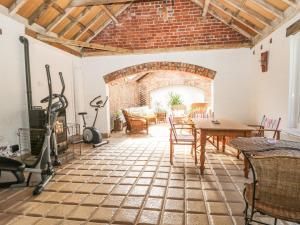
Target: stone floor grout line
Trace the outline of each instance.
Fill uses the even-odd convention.
[[[160,156],[159,164],[157,166],[154,176],[153,175],[150,185],[149,183],[149,188],[147,194],[145,196],[143,203],[136,219],[135,225],[138,225],[138,222],[140,218],[145,206],[150,194],[151,189],[152,191],[153,184],[155,180],[155,178],[157,175],[161,162],[161,161],[163,158],[163,153],[161,157]],[[148,160],[147,165],[149,162]]]

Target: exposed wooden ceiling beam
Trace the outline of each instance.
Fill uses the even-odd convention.
[[[253,2],[257,5],[264,9],[266,11],[267,11],[277,17],[282,19],[284,17],[283,12],[278,9],[277,8],[273,6],[265,0],[250,0]]]
[[[255,37],[254,44],[256,44],[260,42],[262,40],[267,37],[273,32],[277,29],[283,24],[287,22],[291,19],[298,14],[299,14],[299,10],[298,8],[290,7],[289,8],[285,10],[284,14],[284,18],[282,19],[278,18],[271,24],[273,24],[270,28],[266,28],[263,30],[263,34],[259,37]]]
[[[210,2],[210,0],[205,0],[203,10],[202,16],[205,17],[208,11],[209,6]]]
[[[132,52],[131,50],[127,49],[110,46],[99,44],[90,43],[86,42],[70,40],[62,38],[55,38],[47,36],[42,35],[38,35],[37,38],[38,39],[42,41],[48,42],[57,43],[65,45],[75,46],[80,47],[106,51],[124,53],[128,53]]]
[[[105,5],[101,5],[101,7],[109,17],[113,20],[115,24],[119,24],[119,22],[115,16],[113,14]]]
[[[70,46],[71,47],[67,46],[66,46],[62,44],[56,43],[48,43],[46,44],[50,44],[50,45],[60,49],[69,53],[77,56],[82,57],[82,55],[79,48]],[[33,38],[37,39],[37,37],[39,34],[39,33],[32,30],[28,28],[25,29],[25,34]]]
[[[68,16],[68,19],[72,20],[70,22],[70,23],[65,26],[58,34],[59,37],[63,36],[63,35],[68,32],[67,31],[71,30],[74,26],[78,25],[82,28],[84,29],[85,27],[80,21],[89,11],[91,7],[88,7],[84,8],[82,12],[76,17],[78,18],[74,18],[70,16]]]
[[[242,7],[242,5],[240,1],[234,0],[225,0],[225,2],[233,7],[234,7],[240,10],[240,12],[242,12],[254,18],[266,26],[272,26],[272,22],[262,15],[251,9],[247,7]]]
[[[30,0],[16,0],[11,6],[9,9],[9,14],[12,15],[16,14],[19,9],[28,1]]]
[[[282,1],[290,6],[294,7],[295,8],[299,7],[299,4],[298,6],[297,2],[290,0],[280,0]]]
[[[211,9],[208,9],[208,13],[209,13],[214,17],[225,24],[231,28],[235,30],[242,35],[246,37],[250,40],[251,44],[253,41],[253,36],[252,36],[248,33],[239,27],[233,24],[229,24],[228,22],[230,21],[226,21],[223,17],[220,16]],[[202,9],[204,5],[200,0],[190,0],[193,2],[197,5],[201,7]]]
[[[93,39],[104,29],[113,21],[110,18],[108,21],[104,23],[105,24],[101,26],[94,32],[95,34],[89,37],[87,41],[88,42],[92,41],[92,39]],[[131,4],[130,2],[129,4],[127,4],[123,5],[121,9],[114,15],[118,16],[119,15],[127,9]]]
[[[73,0],[69,7],[87,6],[100,5],[114,4],[127,3],[134,1],[135,0]]]
[[[300,19],[298,20],[287,28],[286,33],[287,38],[288,36],[293,35],[299,32],[300,30]]]
[[[49,32],[50,31],[63,21],[66,17],[68,17],[72,10],[72,8],[66,8],[68,9],[63,9],[59,11],[59,10],[57,11],[61,14],[57,16],[46,28],[46,30]]]
[[[211,0],[211,5],[224,13],[235,20],[242,24],[246,27],[251,30],[257,34],[261,35],[261,30],[259,30],[256,26],[249,24],[249,22],[243,18],[238,15],[235,15],[229,11],[228,11],[226,7],[225,7],[221,4],[215,0]],[[231,24],[231,21],[228,23]]]
[[[99,11],[93,18],[86,26],[86,27],[79,32],[73,37],[72,38],[72,39],[77,40],[81,39],[80,38],[85,32],[90,31],[91,31],[90,29],[103,14],[103,11]],[[94,36],[94,33],[93,34]]]
[[[56,0],[44,0],[42,4],[29,16],[28,21],[28,22],[31,26],[36,20],[37,19],[50,7],[54,4]]]

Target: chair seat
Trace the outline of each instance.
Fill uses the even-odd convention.
[[[264,202],[263,199],[259,199],[259,198],[255,200],[255,209],[262,213],[269,215],[276,218],[299,223],[300,221],[300,205],[299,201],[298,203],[292,200],[294,199],[287,199],[286,196],[275,196],[270,193],[271,194],[263,193],[265,194],[260,194],[262,195],[264,199],[268,199],[268,203]],[[252,205],[253,188],[253,184],[246,184],[245,197],[247,202],[251,205]],[[287,207],[287,205],[282,203],[289,203],[294,206],[291,208]],[[260,193],[259,192],[259,186],[257,186],[256,191],[256,193]],[[275,204],[270,204],[270,202],[272,202]],[[255,195],[258,196],[257,194]]]
[[[177,135],[177,142],[194,142],[195,140],[194,141],[194,136],[192,135]],[[176,140],[174,136],[173,139],[174,140]]]

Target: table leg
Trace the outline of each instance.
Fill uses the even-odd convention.
[[[248,178],[249,171],[249,167],[250,167],[249,163],[245,156],[244,157],[244,177],[247,178]],[[244,136],[247,137],[251,137],[251,131],[249,132],[245,132]],[[242,154],[241,153],[240,151],[238,155]]]
[[[219,150],[219,143],[220,139],[219,141],[219,136],[217,136],[217,147],[216,145],[218,152]]]
[[[244,157],[244,177],[247,178],[248,178],[249,170],[249,163],[245,156]]]
[[[222,136],[222,151],[225,152],[226,144],[226,137],[224,136]]]
[[[200,143],[201,147],[200,154],[200,171],[202,176],[204,173],[205,165],[204,167],[205,161],[205,154],[206,138],[206,133],[203,131],[201,131],[200,138]]]

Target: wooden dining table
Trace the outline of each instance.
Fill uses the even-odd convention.
[[[197,132],[197,137],[198,141],[200,141],[200,171],[202,176],[204,174],[205,164],[205,153],[206,141],[208,136],[214,136],[218,137],[222,139],[222,146],[223,152],[225,149],[225,145],[226,137],[250,137],[252,132],[255,131],[255,128],[246,125],[235,121],[228,120],[222,119],[218,120],[219,123],[214,123],[212,119],[206,119],[208,118],[202,119],[197,118],[192,120],[195,128]]]

